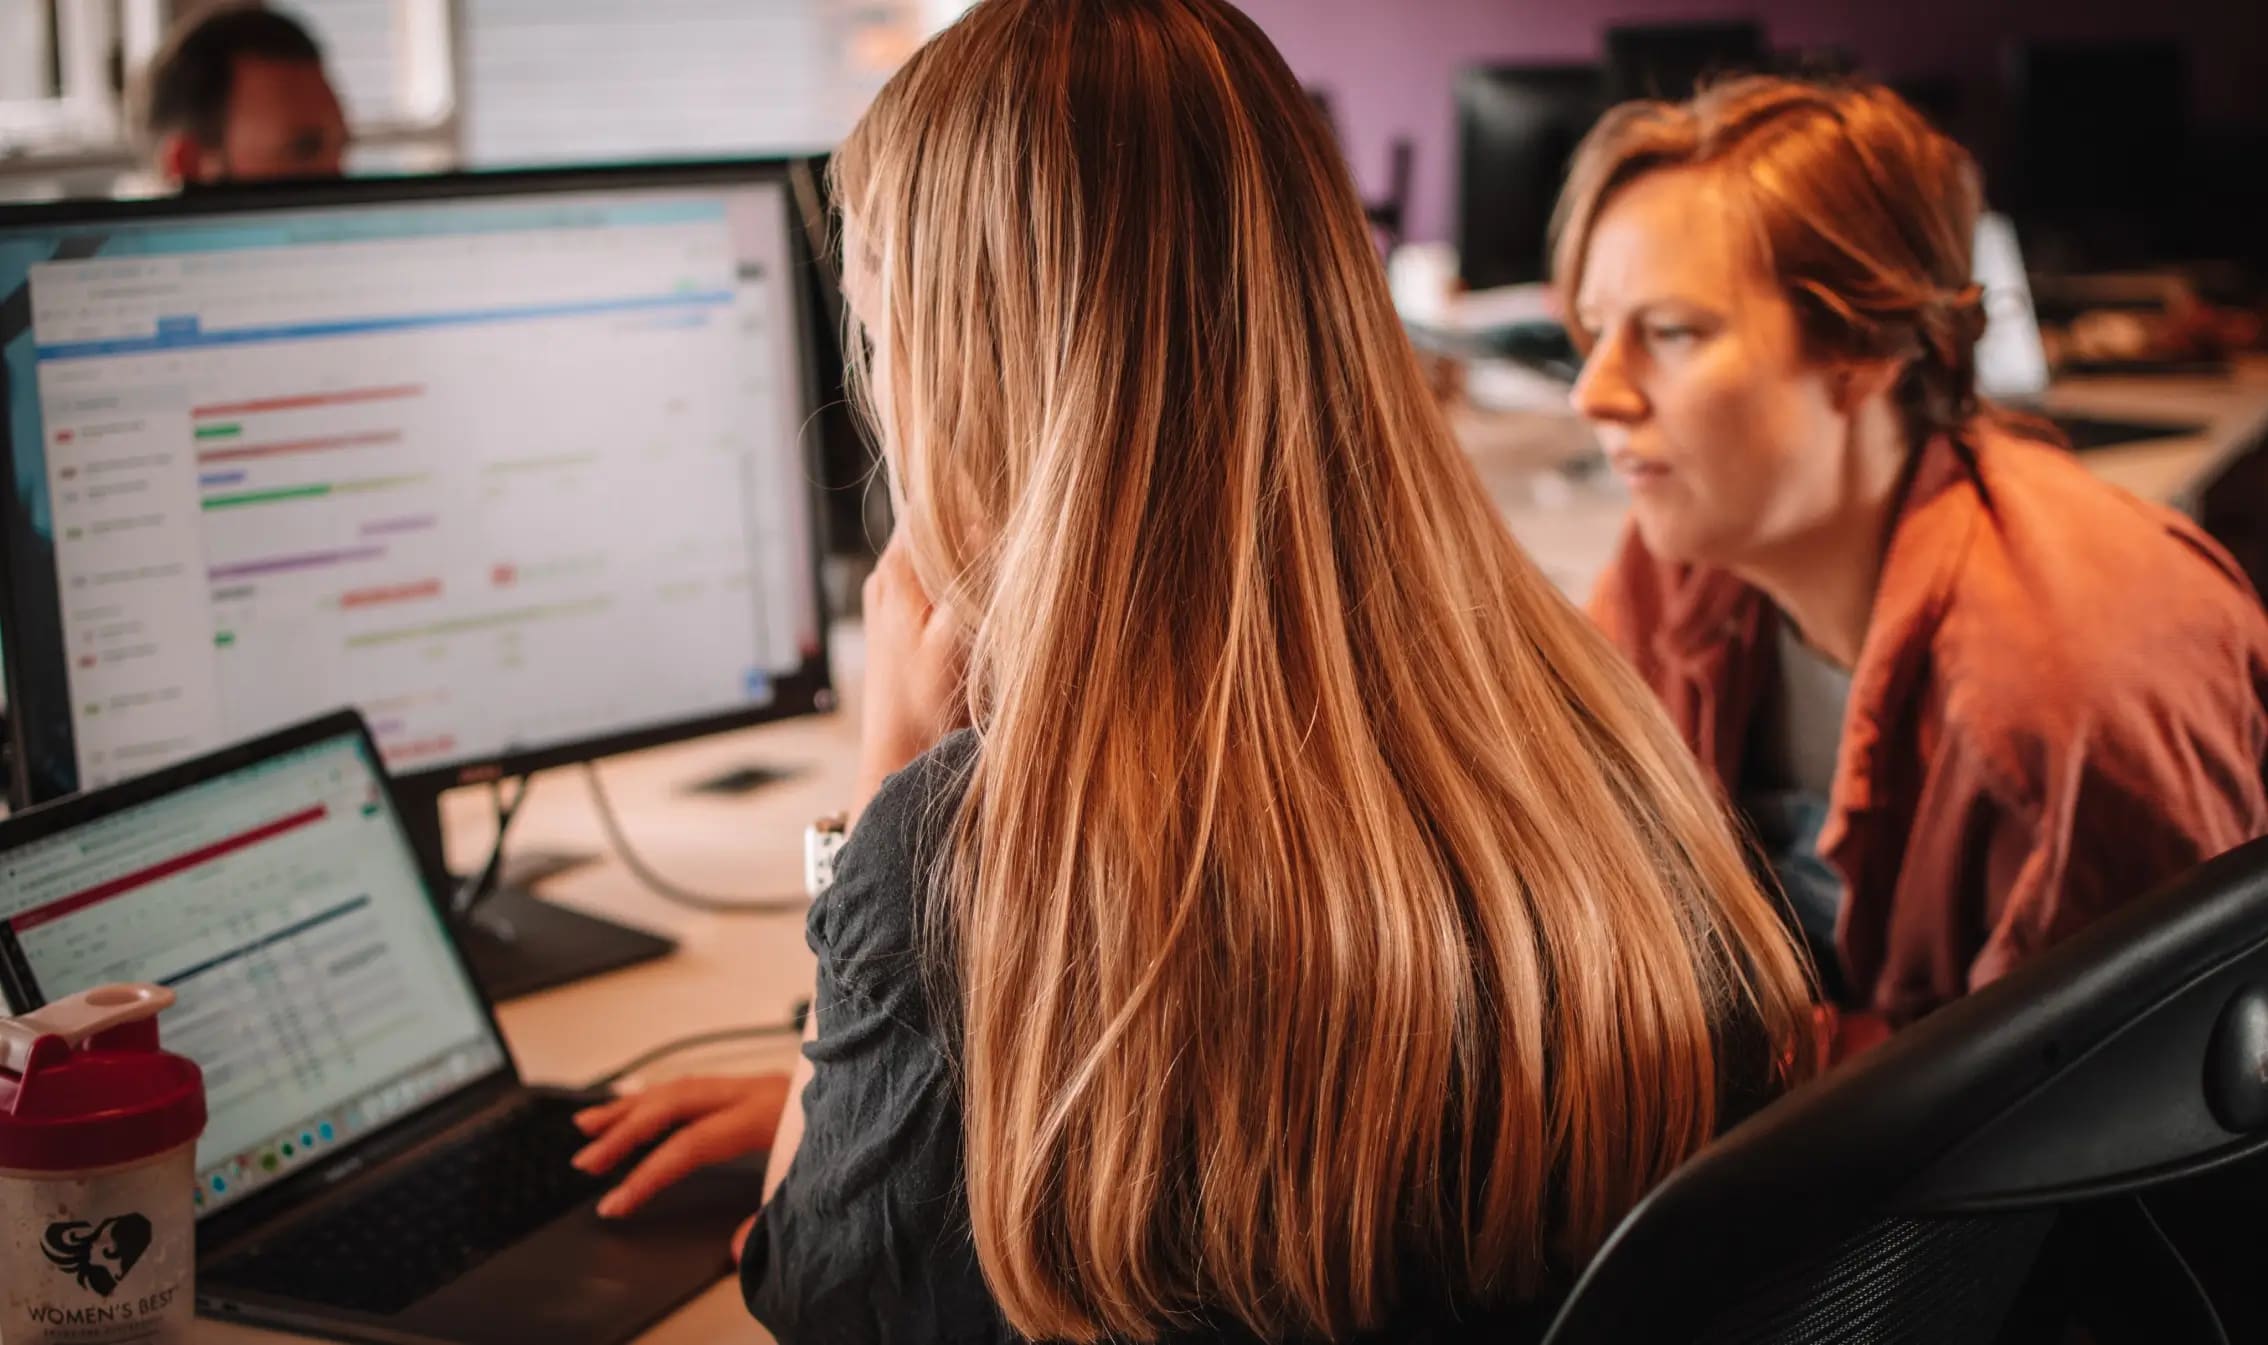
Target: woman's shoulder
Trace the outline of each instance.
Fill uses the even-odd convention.
[[[2268,654],[2268,618],[2238,565],[2192,519],[2103,482],[2063,449],[2002,430],[1980,435],[1978,451],[1982,527],[1973,528],[1946,605],[1937,654],[1966,664],[1985,660],[2022,671],[2013,684],[2051,682],[2082,689],[2098,685],[2113,689],[2201,675],[2197,659],[2227,663],[2229,653]]]
[[[1980,441],[1978,507],[1927,644],[1937,707],[1955,736],[2000,762],[2026,796],[2038,792],[2070,752],[2147,755],[2169,727],[2233,760],[2245,757],[2263,722],[2262,679],[2268,676],[2268,617],[2239,568],[2193,521],[2103,482],[2059,448],[2001,432]]]
[[[964,729],[949,735],[902,770],[887,778],[861,817],[844,854],[864,841],[885,846],[919,841],[939,825],[938,814],[945,813],[947,822],[961,800],[977,758],[978,739],[973,730]]]
[[[1985,510],[1994,524],[1987,535],[2002,559],[2023,571],[2049,597],[2087,603],[2104,593],[2147,596],[2146,609],[2179,614],[2201,604],[2215,607],[2258,604],[2240,567],[2193,519],[2161,503],[2145,500],[2091,472],[2072,451],[2005,427],[1987,427],[1975,435],[1977,472]]]
[[[868,805],[837,858],[834,883],[811,907],[807,930],[814,953],[831,963],[840,979],[860,987],[874,987],[917,968],[931,889],[977,757],[978,739],[967,730],[953,734],[905,768],[887,779]]]

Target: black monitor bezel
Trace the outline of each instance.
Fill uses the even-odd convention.
[[[816,621],[816,648],[797,670],[774,679],[772,699],[760,705],[405,771],[394,777],[406,811],[417,818],[419,795],[429,802],[450,789],[835,709],[822,566],[825,545],[817,397],[808,290],[815,258],[795,200],[792,158],[741,158],[509,169],[201,189],[166,198],[45,202],[0,206],[0,229],[145,223],[280,210],[378,205],[593,191],[778,185],[791,260],[791,308],[806,339],[798,344],[799,445],[806,491],[807,569]],[[0,535],[0,631],[9,632],[5,674],[11,754],[10,802],[18,808],[76,791],[81,782],[39,777],[40,762],[30,750],[41,716],[69,715],[69,704],[41,707],[42,690],[26,686],[22,670],[25,603],[33,599],[15,580],[17,538]],[[0,421],[0,531],[19,515],[13,435]]]

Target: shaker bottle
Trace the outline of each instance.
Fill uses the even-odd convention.
[[[159,1049],[157,1014],[175,1001],[172,991],[154,985],[128,984],[87,990],[15,1019],[0,1018],[0,1345],[115,1345],[186,1340],[194,1310],[194,1150],[207,1121],[202,1076],[194,1062]]]

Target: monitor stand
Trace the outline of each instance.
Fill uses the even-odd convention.
[[[678,947],[674,939],[543,900],[526,887],[503,881],[467,916],[450,920],[451,929],[488,1000],[499,1003],[666,956]],[[396,786],[400,817],[428,872],[446,875],[438,790],[425,791],[413,786]],[[442,892],[451,900],[461,885],[456,876],[445,876]]]

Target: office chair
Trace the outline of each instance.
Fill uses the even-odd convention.
[[[2141,1197],[2268,1149],[2268,838],[2219,857],[1764,1109],[1697,1156],[1632,1210],[1581,1278],[1554,1323],[1545,1345],[1691,1341],[1718,1345],[1952,1345],[2060,1340],[2069,1320],[2081,1319],[2098,1345],[2226,1341],[2214,1308]]]

